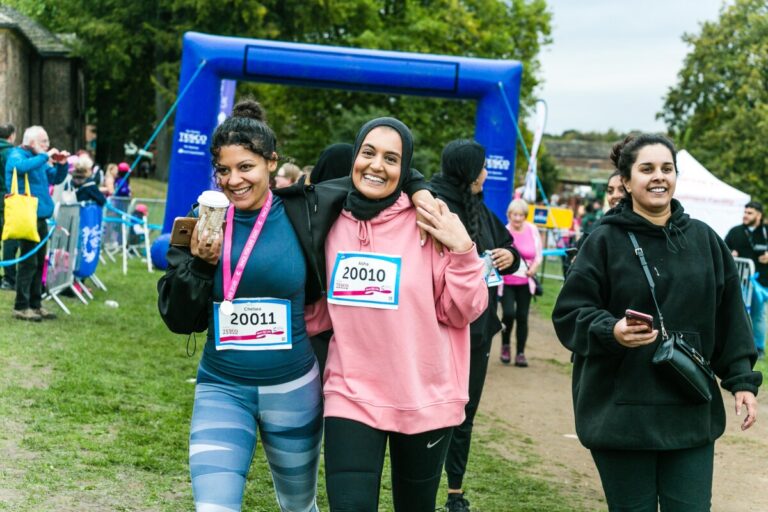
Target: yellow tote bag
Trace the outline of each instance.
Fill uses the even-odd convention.
[[[24,175],[25,181],[25,194],[18,194],[17,170],[14,167],[10,193],[5,196],[5,220],[2,232],[2,241],[11,239],[26,240],[39,243],[40,239],[37,227],[37,214],[38,198],[31,195],[27,174]]]

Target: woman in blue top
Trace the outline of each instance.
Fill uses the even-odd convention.
[[[277,164],[276,143],[273,131],[263,121],[263,112],[256,101],[238,103],[232,116],[215,130],[211,150],[217,183],[231,203],[224,234],[209,243],[199,242],[194,231],[189,255],[169,251],[170,268],[159,284],[161,314],[173,331],[186,330],[180,317],[194,319],[203,313],[207,317],[208,337],[199,366],[190,434],[189,457],[196,511],[240,511],[244,488],[259,432],[271,470],[278,502],[282,511],[314,511],[322,426],[321,380],[305,328],[303,314],[307,268],[297,235],[287,215],[283,201],[269,192],[269,175]]]

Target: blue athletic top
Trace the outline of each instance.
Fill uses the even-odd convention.
[[[260,350],[256,351],[234,350],[216,351],[215,344],[213,314],[211,309],[207,339],[201,362],[202,371],[198,376],[198,381],[204,381],[207,372],[244,385],[264,386],[284,383],[300,377],[310,370],[316,360],[307,336],[304,319],[306,264],[298,238],[285,212],[283,202],[275,195],[270,213],[247,263],[235,297],[260,298],[270,297],[291,300],[292,349],[288,350]],[[239,257],[260,211],[236,211],[234,215],[234,231],[232,239],[231,272],[235,269]],[[222,264],[220,261],[215,274],[212,300],[219,302],[223,300]]]

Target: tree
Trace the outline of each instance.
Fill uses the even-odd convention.
[[[539,82],[538,54],[542,45],[549,43],[550,17],[545,0],[264,0],[239,0],[233,3],[210,0],[139,0],[132,2],[105,0],[9,0],[13,5],[57,32],[76,32],[79,42],[78,53],[85,60],[89,98],[94,120],[98,125],[99,159],[116,159],[128,135],[141,144],[177,96],[182,33],[189,30],[227,35],[341,46],[519,60],[524,64],[522,91],[523,110],[532,103],[533,90]],[[437,169],[441,147],[452,138],[469,136],[473,133],[475,108],[473,101],[442,100],[320,89],[240,83],[238,94],[252,94],[263,103],[281,144],[280,151],[302,165],[313,163],[325,144],[351,140],[363,121],[384,113],[399,117],[413,128],[417,143],[414,164],[428,175]],[[170,132],[164,134],[167,152]]]
[[[765,177],[768,166],[768,83],[768,4],[763,0],[737,0],[722,8],[718,21],[704,23],[700,34],[683,36],[692,47],[678,76],[678,84],[667,93],[663,110],[658,116],[664,120],[678,141],[711,171],[731,184],[756,197],[768,198],[768,182]]]

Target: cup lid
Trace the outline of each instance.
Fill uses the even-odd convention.
[[[213,190],[207,190],[202,193],[198,198],[198,203],[201,205],[213,208],[224,208],[229,206],[229,201],[226,196],[226,195],[221,192]]]

